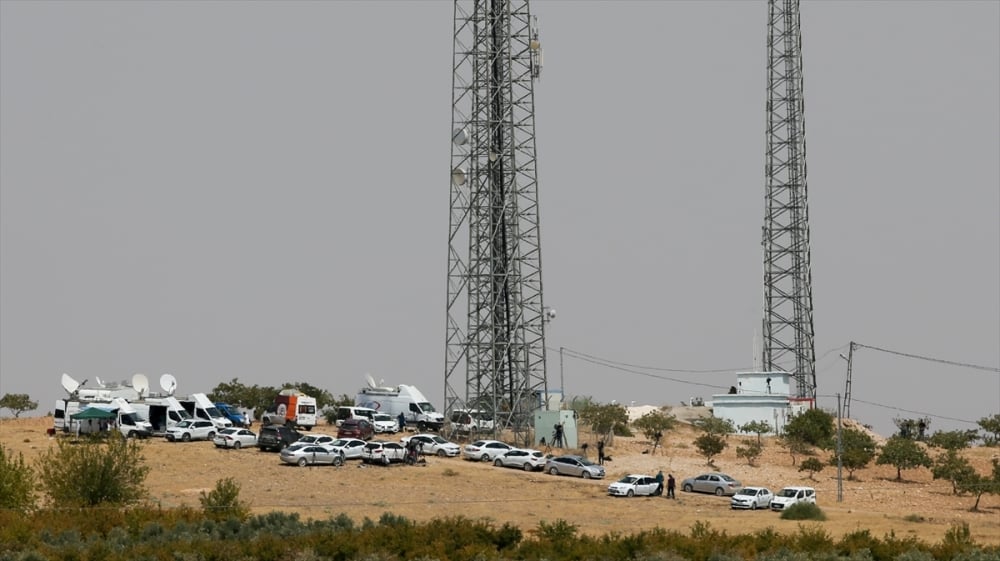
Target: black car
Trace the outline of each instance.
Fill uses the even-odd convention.
[[[258,435],[258,448],[263,451],[273,451],[277,452],[300,439],[302,436],[299,432],[285,425],[268,425],[262,427]]]

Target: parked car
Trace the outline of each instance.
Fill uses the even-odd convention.
[[[477,461],[484,461],[488,462],[514,448],[506,443],[494,440],[478,440],[464,446],[463,455],[465,459]]]
[[[783,510],[797,503],[816,503],[816,493],[814,488],[793,486],[784,488],[771,500],[770,505],[771,510],[778,511]]]
[[[337,435],[338,438],[357,438],[363,440],[369,440],[374,437],[375,432],[374,427],[370,421],[366,419],[354,418],[344,419],[339,427]]]
[[[643,496],[661,495],[662,491],[662,486],[655,476],[640,474],[630,474],[615,482],[609,485],[608,490],[608,494],[614,496],[625,496],[630,497],[638,495]]]
[[[387,465],[393,462],[402,462],[405,458],[405,449],[401,444],[393,442],[375,441],[370,441],[364,447],[362,453],[362,461],[366,463],[377,463]]]
[[[184,420],[166,430],[165,435],[166,440],[171,441],[212,440],[218,430],[213,422],[208,420],[198,420],[191,419]]]
[[[249,447],[256,446],[257,442],[257,435],[248,429],[242,428],[228,428],[219,430],[213,440],[215,447],[240,449],[245,446]]]
[[[696,492],[713,493],[719,496],[735,494],[743,486],[740,482],[726,474],[715,472],[709,472],[695,477],[684,479],[681,484],[681,489],[686,492]]]
[[[393,434],[399,431],[399,426],[396,417],[383,413],[377,413],[372,417],[372,422],[376,433],[384,433]]]
[[[317,444],[329,446],[336,440],[333,436],[322,434],[307,434],[309,435],[304,435],[295,443]]]
[[[345,438],[333,441],[330,446],[341,451],[345,457],[345,459],[361,459],[362,457],[364,448],[367,442],[363,440],[354,438]]]
[[[545,471],[552,475],[563,475],[578,476],[585,479],[596,478],[600,479],[604,477],[605,473],[604,467],[581,456],[575,455],[565,455],[547,459],[545,466]]]
[[[316,444],[303,444],[296,444],[283,448],[280,452],[280,458],[283,462],[303,467],[309,465],[330,465],[339,466],[344,464],[344,456],[340,451],[328,446]]]
[[[292,428],[285,425],[267,425],[261,427],[258,436],[258,448],[263,451],[279,451],[302,438],[302,434]]]
[[[451,457],[459,455],[461,451],[460,446],[436,434],[419,434],[401,438],[401,442],[404,446],[409,442],[416,442],[420,453],[426,455],[436,455],[442,457],[446,456]]]
[[[543,452],[532,449],[526,449],[514,448],[497,456],[494,461],[494,465],[500,467],[509,467],[522,469],[525,471],[536,471],[544,469],[546,458]]]
[[[744,487],[735,493],[731,500],[731,509],[746,509],[755,510],[758,508],[768,508],[775,495],[769,489],[762,487]]]

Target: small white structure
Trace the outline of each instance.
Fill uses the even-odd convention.
[[[754,421],[765,421],[771,426],[776,434],[780,434],[788,421],[794,416],[814,406],[813,400],[795,398],[791,397],[792,383],[792,374],[785,372],[737,372],[737,386],[732,386],[730,393],[713,395],[712,399],[713,415],[718,418],[730,420],[736,428]]]

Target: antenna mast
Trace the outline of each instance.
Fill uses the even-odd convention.
[[[528,0],[454,0],[453,101],[447,303],[445,386],[445,414],[462,405],[494,414],[496,430],[511,428],[515,442],[529,443],[533,413],[547,395],[534,119],[534,81],[541,71],[541,52],[536,21],[530,14]]]
[[[796,382],[798,397],[816,398],[816,379],[806,172],[805,127],[803,111],[803,89],[799,0],[769,0],[767,106],[765,219],[763,229],[764,279],[764,303],[762,365],[765,371],[783,371],[791,373]]]

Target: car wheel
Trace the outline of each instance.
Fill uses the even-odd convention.
[[[333,465],[337,467],[342,466],[344,462],[344,457],[341,455],[339,455],[334,457],[332,464]]]
[[[422,421],[421,421],[417,423],[417,427],[420,432],[426,432],[426,423]]]
[[[498,458],[494,462],[494,466],[499,467],[504,467],[503,464],[502,460]]]
[[[388,465],[390,464],[390,459],[387,457],[389,456],[383,456],[382,460],[382,464],[387,466]]]
[[[719,487],[715,490],[716,497],[717,496],[723,496],[724,492],[723,488]]]
[[[183,433],[181,437],[182,442],[186,442],[190,441],[191,437],[189,433]]]
[[[529,471],[529,472],[533,470],[532,466],[528,463],[524,463],[521,468],[525,471]]]
[[[690,484],[686,484],[683,486],[683,490],[690,493],[693,490],[691,485]]]
[[[439,457],[445,457],[447,454],[445,450],[441,449],[439,449],[436,454]]]
[[[304,458],[299,458],[298,462],[297,460],[297,465],[301,467],[305,467],[308,463],[307,459],[303,457]]]
[[[585,479],[591,479],[591,473],[588,471],[584,471],[581,473],[581,477]]]
[[[241,442],[239,441],[235,441],[233,445],[233,448],[238,450],[239,449],[241,448]]]
[[[558,469],[556,467],[552,467],[551,469],[550,467],[549,473],[552,475],[559,475]]]
[[[489,455],[487,454],[483,454],[480,459],[481,461],[485,462],[489,462],[491,459]]]
[[[130,430],[127,435],[127,438],[136,438],[137,435],[135,431],[134,430]]]
[[[627,497],[633,497],[634,495],[634,491],[631,489],[629,489],[627,493]]]
[[[752,502],[751,503],[750,508],[751,510],[755,510],[757,509],[757,505],[756,501]]]
[[[209,432],[207,436],[207,440],[213,440],[215,435],[215,432]]]

